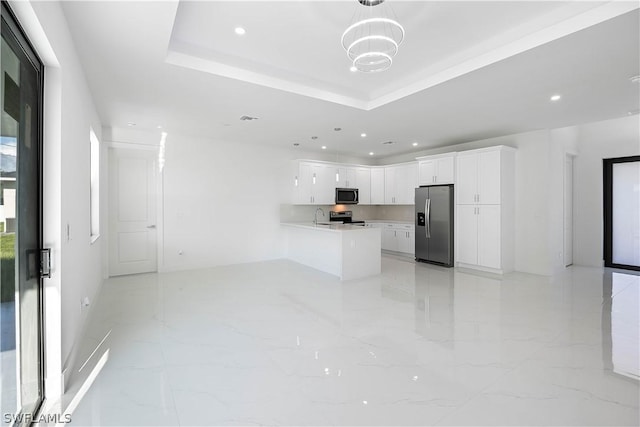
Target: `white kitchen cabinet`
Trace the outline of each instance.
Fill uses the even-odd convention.
[[[380,205],[385,204],[385,168],[381,167],[372,167],[370,170],[370,181],[371,185],[370,192],[370,203],[373,205]]]
[[[459,240],[458,253],[458,262],[498,270],[502,268],[501,255],[501,244],[502,236],[500,212],[500,205],[458,205],[457,217],[458,221],[458,232],[462,236]]]
[[[481,266],[496,269],[502,268],[501,257],[501,212],[500,205],[482,205],[477,207],[478,229],[478,259],[477,264]]]
[[[384,192],[385,194],[385,204],[394,204],[407,205],[414,204],[415,190],[418,178],[417,163],[407,163],[409,164],[393,165],[384,168],[385,180]]]
[[[357,183],[356,168],[354,167],[349,167],[336,165],[335,169],[336,185],[334,185],[338,188],[359,188]]]
[[[364,167],[355,168],[355,179],[356,187],[359,191],[359,204],[366,205],[372,204],[371,201],[371,169]]]
[[[456,153],[449,153],[441,155],[421,157],[417,158],[418,162],[418,185],[424,185],[449,184],[453,184],[455,179],[455,173],[454,175]]]
[[[477,206],[471,205],[457,205],[456,219],[457,229],[455,233],[459,238],[456,246],[457,252],[457,262],[472,265],[477,264],[478,258],[478,222],[476,214]]]
[[[298,174],[294,179],[295,193],[294,204],[327,205],[334,204],[335,198],[335,168],[329,164],[309,162],[299,162],[298,167]]]
[[[382,223],[382,249],[384,250],[409,254],[415,254],[415,233],[413,225],[392,223]]]
[[[515,236],[515,149],[503,146],[459,152],[456,159],[456,189],[457,197],[456,220],[456,261],[458,266],[478,269],[491,272],[504,273],[514,269]]]
[[[457,204],[501,204],[501,181],[502,159],[507,156],[506,152],[507,146],[505,150],[499,149],[495,149],[487,151],[478,150],[474,150],[458,153],[457,160],[456,176],[457,192]]]
[[[382,231],[382,249],[392,251],[398,251],[398,242],[396,236],[396,230],[391,228],[384,228]]]

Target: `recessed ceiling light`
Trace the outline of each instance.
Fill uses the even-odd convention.
[[[234,30],[234,32],[238,35],[242,35],[246,34],[246,30],[244,28],[240,27],[236,27]]]
[[[132,122],[128,122],[127,125],[127,126],[131,127],[136,126],[136,123]]]
[[[557,94],[553,95],[550,98],[551,101],[557,101],[561,99],[561,95]]]
[[[418,142],[413,142],[412,145],[414,146],[418,146]]]
[[[157,129],[162,129],[162,127],[163,126],[159,125],[158,124]]]
[[[369,152],[369,155],[372,156],[374,155],[374,152]]]
[[[640,83],[640,75],[635,75],[637,76],[631,76],[629,80],[633,83]]]
[[[353,66],[351,66],[349,70],[352,72],[356,72],[358,70],[357,67]]]
[[[363,137],[363,138],[367,136],[367,134],[365,133],[361,133],[361,135],[359,136]]]
[[[320,147],[324,150],[328,148],[325,146]]]

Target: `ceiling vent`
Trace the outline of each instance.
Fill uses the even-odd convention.
[[[241,122],[242,121],[246,121],[259,120],[257,119],[259,118],[250,116],[244,115],[240,117]]]
[[[390,145],[396,143],[393,141],[385,141],[387,142],[382,142],[383,145]]]

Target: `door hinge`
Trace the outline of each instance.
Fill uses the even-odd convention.
[[[40,278],[51,278],[51,248],[40,249]]]

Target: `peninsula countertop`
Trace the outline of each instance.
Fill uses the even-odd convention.
[[[301,228],[320,231],[336,232],[353,231],[364,231],[369,230],[362,225],[343,224],[339,223],[332,224],[325,222],[320,222],[316,224],[312,222],[286,222],[281,224],[283,226]]]

